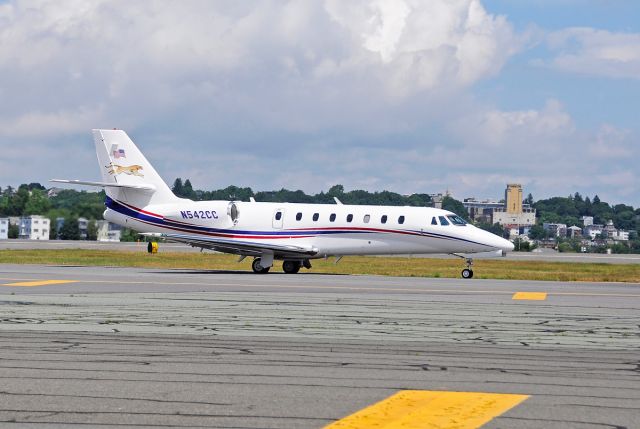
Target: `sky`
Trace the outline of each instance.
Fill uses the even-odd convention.
[[[31,0],[0,2],[0,187],[59,178],[100,180],[90,129],[116,128],[125,130],[170,185],[176,177],[189,178],[195,188],[211,190],[233,185],[250,187],[256,191],[285,188],[315,193],[340,183],[347,189],[388,190],[404,194],[451,192],[455,198],[502,198],[506,183],[520,183],[536,199],[580,193],[613,203],[640,204],[640,3],[635,0],[438,0],[210,1]]]

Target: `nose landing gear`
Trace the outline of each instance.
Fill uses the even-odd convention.
[[[461,273],[462,277],[466,279],[468,278],[472,278],[474,273],[473,272],[472,268],[473,262],[472,258],[466,258],[466,260],[467,268],[463,269]]]
[[[465,262],[467,267],[466,268],[462,270],[461,274],[462,278],[468,279],[473,277],[474,273],[472,269],[473,263],[473,259],[460,254],[455,254],[454,252],[453,256],[459,257],[465,259]]]

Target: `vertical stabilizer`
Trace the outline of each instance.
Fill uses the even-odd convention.
[[[140,207],[153,204],[161,204],[175,202],[179,200],[173,193],[156,171],[125,132],[121,130],[105,130],[95,129],[93,133],[99,165],[103,182],[134,186],[139,185],[151,185],[155,190],[151,192],[128,188],[124,189],[112,188],[106,188],[107,195],[114,199]]]

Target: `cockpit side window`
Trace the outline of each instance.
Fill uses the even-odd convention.
[[[433,217],[431,221],[431,224],[434,225],[438,225],[436,217]]]
[[[439,216],[440,224],[444,226],[449,225],[449,220],[448,222],[445,216]]]
[[[464,219],[459,216],[455,215],[449,215],[446,217],[450,220],[452,224],[459,226],[463,226],[467,224],[467,223]]]

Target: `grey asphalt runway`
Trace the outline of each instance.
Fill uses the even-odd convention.
[[[45,249],[76,249],[99,250],[130,251],[144,252],[148,243],[79,241],[53,240],[44,241],[28,240],[12,240],[0,240],[0,250],[22,250]],[[560,262],[595,263],[622,264],[640,264],[640,254],[619,254],[563,253],[559,253],[551,249],[544,249],[540,252],[512,252],[507,255],[507,259],[533,261]],[[200,248],[194,248],[180,243],[160,243],[159,252],[201,252]],[[412,255],[412,257],[440,258],[458,259],[449,255],[429,255]],[[399,257],[408,257],[404,255]]]
[[[401,391],[474,392],[529,395],[528,399],[490,420],[483,428],[640,428],[640,284],[579,283],[405,278],[301,274],[297,275],[199,271],[11,265],[0,265],[0,426],[10,428],[121,427],[320,428]],[[458,417],[456,428],[476,428],[468,417]]]

